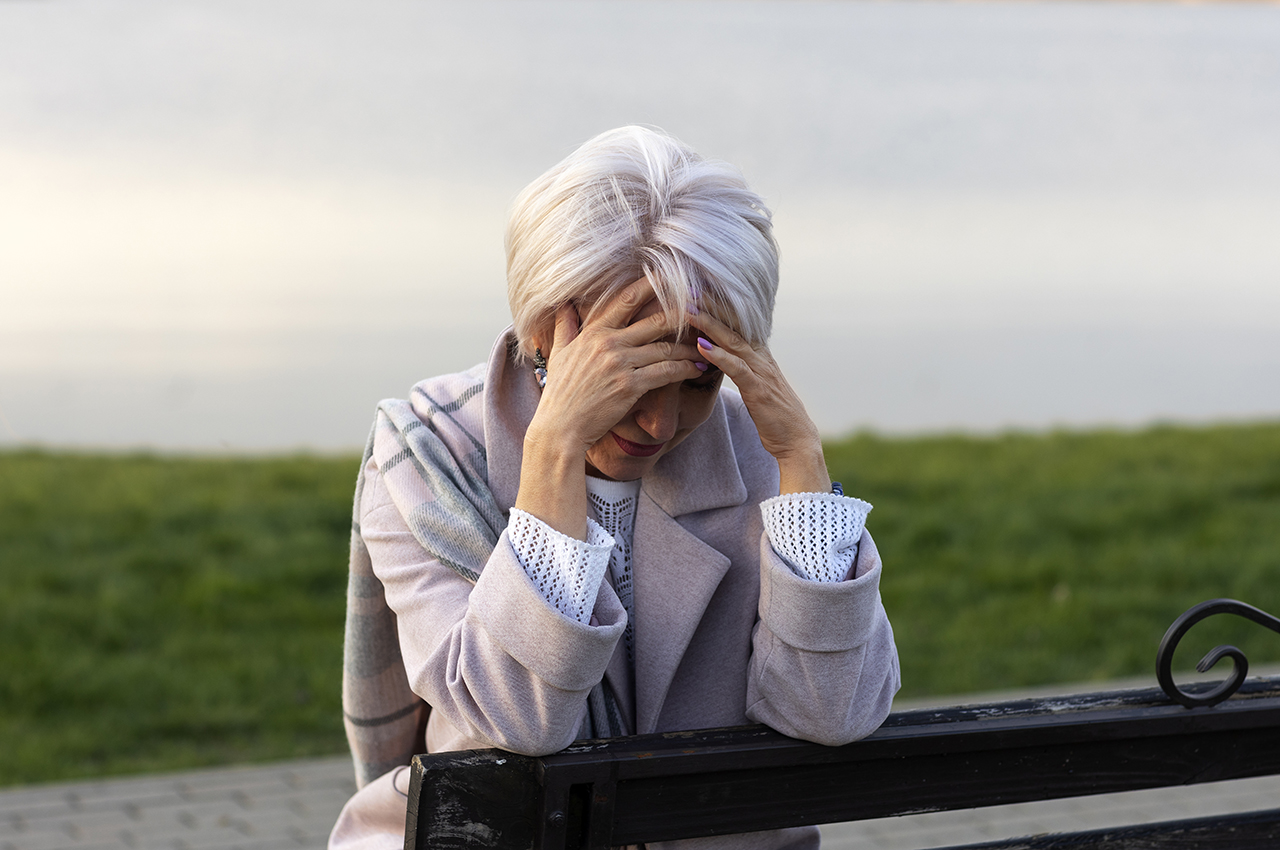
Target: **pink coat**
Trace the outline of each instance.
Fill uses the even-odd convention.
[[[602,585],[589,626],[565,617],[543,599],[520,565],[505,532],[474,586],[426,553],[410,532],[371,459],[359,511],[362,537],[398,622],[400,648],[411,688],[433,707],[425,741],[428,752],[488,747],[535,755],[554,752],[571,743],[585,713],[587,692],[603,677],[614,690],[628,726],[640,734],[762,722],[787,735],[831,745],[845,744],[873,732],[887,716],[900,679],[892,631],[879,597],[880,558],[870,535],[862,534],[853,580],[826,585],[801,579],[777,556],[764,533],[759,503],[778,493],[778,464],[763,448],[739,395],[725,389],[708,421],[662,459],[642,482],[633,537],[635,668],[633,678],[621,639],[627,615],[610,585]],[[502,337],[490,357],[482,404],[469,404],[453,414],[460,451],[473,436],[486,451],[491,491],[504,511],[513,506],[518,488],[524,431],[536,408],[539,390],[511,354],[509,335]],[[403,841],[407,771],[394,771],[367,785],[349,802],[331,836],[330,848],[399,848]],[[681,848],[817,846],[816,828],[677,842]],[[434,397],[451,397],[449,386],[458,376],[443,376],[418,385]]]

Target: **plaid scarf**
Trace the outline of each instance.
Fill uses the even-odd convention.
[[[425,747],[424,734],[430,708],[410,687],[403,664],[394,613],[387,606],[384,589],[374,571],[360,532],[359,515],[366,466],[372,457],[395,504],[416,539],[430,555],[473,584],[495,548],[508,519],[489,489],[486,452],[482,436],[465,427],[463,420],[482,422],[480,415],[457,416],[466,406],[483,404],[485,366],[481,365],[468,371],[420,383],[413,390],[414,403],[396,399],[381,401],[364,453],[356,486],[350,553],[343,669],[343,720],[360,787],[397,766],[408,764]],[[588,695],[588,714],[578,735],[585,738],[612,737],[626,733],[611,689],[599,682]]]

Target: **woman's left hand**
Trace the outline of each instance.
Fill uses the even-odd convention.
[[[696,346],[707,362],[721,369],[738,387],[764,447],[780,463],[781,493],[828,492],[831,486],[818,429],[809,416],[801,400],[783,374],[766,345],[752,346],[738,333],[709,315],[700,312],[689,317],[695,331],[701,330]]]

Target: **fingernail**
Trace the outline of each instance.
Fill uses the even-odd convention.
[[[694,364],[697,369],[704,372],[708,369],[708,364],[701,362],[695,362]]]
[[[703,349],[707,351],[712,351],[713,347],[712,343],[708,340],[702,337],[698,337],[697,342],[698,347]]]

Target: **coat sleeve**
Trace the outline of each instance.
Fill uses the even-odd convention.
[[[879,596],[880,558],[870,535],[864,530],[860,539],[853,580],[820,584],[797,576],[774,550],[766,533],[761,540],[761,590],[748,679],[747,716],[790,736],[827,745],[842,745],[870,734],[886,719],[900,682],[899,665],[892,630]]]
[[[588,691],[601,680],[625,626],[626,612],[607,583],[600,588],[592,614],[595,625],[580,623],[560,613],[543,598],[525,573],[504,531],[474,586],[426,552],[413,535],[389,495],[375,464],[371,460],[364,470],[366,481],[360,508],[360,529],[376,575],[385,588],[387,603],[397,618],[399,644],[411,688],[466,737],[524,755],[542,755],[561,750],[575,739],[585,713]]]

